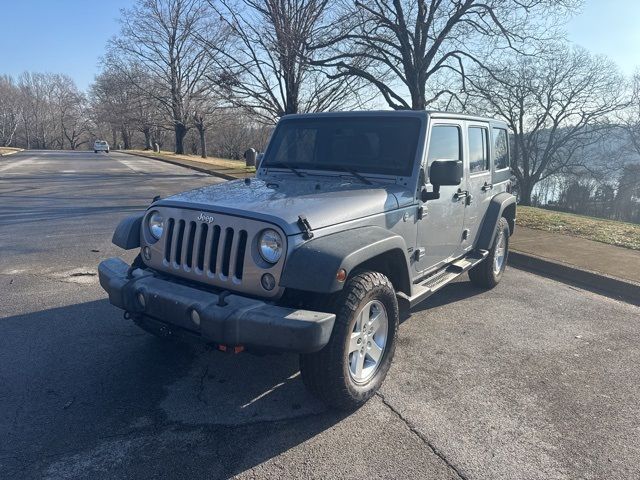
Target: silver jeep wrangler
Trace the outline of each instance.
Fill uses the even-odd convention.
[[[99,268],[100,282],[111,302],[142,328],[159,336],[197,338],[225,351],[287,351],[299,353],[303,381],[310,391],[331,406],[349,409],[361,405],[377,391],[386,375],[394,355],[401,309],[407,310],[466,272],[474,284],[490,289],[499,282],[505,270],[510,236],[515,229],[516,199],[510,192],[509,144],[506,124],[492,119],[447,113],[405,111],[401,112],[355,112],[284,116],[277,126],[254,179],[236,180],[156,200],[144,213],[124,219],[114,232],[113,243],[125,249],[138,249],[140,253],[131,267],[117,257],[103,261]]]

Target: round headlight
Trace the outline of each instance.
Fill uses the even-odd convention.
[[[274,264],[279,260],[282,255],[283,247],[282,237],[279,233],[271,229],[267,229],[262,232],[260,236],[258,245],[260,254],[265,261]]]
[[[162,236],[164,228],[164,220],[160,213],[154,210],[149,217],[148,224],[149,231],[152,236],[157,240]]]

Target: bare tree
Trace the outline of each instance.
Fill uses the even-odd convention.
[[[311,63],[338,70],[332,77],[355,77],[362,78],[376,87],[391,108],[422,110],[445,95],[456,97],[456,90],[450,88],[451,78],[441,84],[441,76],[464,75],[465,63],[482,65],[486,57],[503,49],[522,49],[534,39],[541,39],[552,34],[556,21],[561,19],[564,13],[579,4],[580,0],[359,0],[354,3],[344,0],[342,12],[329,28],[324,40],[315,44],[313,49],[332,49],[331,53]]]
[[[93,106],[93,113],[98,123],[103,122],[109,124],[114,131],[119,132],[122,139],[124,149],[132,148],[132,138],[134,131],[141,132],[144,136],[145,149],[152,149],[152,133],[155,127],[161,123],[160,107],[153,97],[149,93],[152,82],[144,71],[134,65],[121,65],[116,69],[106,67],[96,78],[90,89],[90,94]],[[144,91],[140,86],[145,85]]]
[[[632,88],[632,96],[629,106],[619,117],[620,124],[626,135],[627,147],[633,155],[640,156],[640,70],[633,75],[631,82]]]
[[[17,131],[17,135],[21,145],[27,148],[55,148],[62,149],[68,146],[74,149],[86,142],[87,121],[86,110],[86,98],[69,76],[63,74],[41,73],[31,73],[25,72],[19,77],[18,84],[19,91],[17,97],[21,105],[20,112],[20,124]]]
[[[265,123],[272,123],[285,114],[352,108],[362,103],[359,95],[361,88],[357,79],[344,77],[330,78],[318,67],[312,65],[312,60],[318,52],[310,50],[309,45],[319,40],[318,35],[329,19],[329,0],[240,0],[238,5],[228,0],[209,0],[226,24],[230,34],[229,44],[215,44],[208,42],[209,51],[217,55],[219,68],[212,80],[220,86],[231,105],[240,107]]]
[[[221,120],[219,113],[223,111],[222,100],[210,94],[207,96],[202,98],[198,101],[194,102],[195,106],[193,112],[192,122],[198,132],[199,140],[200,154],[202,158],[207,158],[207,140],[206,135],[208,130],[213,124]]]
[[[243,154],[249,145],[259,150],[263,150],[273,129],[273,126],[257,122],[256,119],[247,114],[239,112],[235,109],[224,109],[216,112],[215,119],[209,130],[211,147],[215,155],[225,158],[235,159],[239,160],[243,158]]]
[[[51,78],[51,86],[50,97],[57,121],[57,132],[55,140],[56,144],[60,149],[64,149],[67,142],[73,151],[88,140],[81,138],[86,130],[86,99],[84,95],[77,87],[75,83],[69,76],[62,74],[54,74]]]
[[[25,144],[27,148],[37,148],[44,149],[52,147],[49,143],[54,135],[54,126],[56,122],[51,104],[52,80],[52,74],[34,73],[25,72],[19,78],[19,85],[21,92],[21,99],[23,103],[22,120],[25,138]]]
[[[131,71],[128,65],[135,64],[147,71],[150,81],[140,82],[135,75],[128,79],[150,97],[155,99],[164,109],[175,133],[175,153],[184,153],[183,141],[188,129],[194,99],[202,97],[211,86],[205,79],[213,64],[213,59],[195,35],[214,45],[220,34],[217,18],[212,12],[205,0],[142,0],[134,8],[122,10],[120,35],[111,41],[105,63],[125,74]]]
[[[590,167],[587,150],[601,141],[602,135],[611,133],[610,117],[628,104],[625,94],[625,83],[615,64],[604,57],[591,55],[582,48],[558,47],[551,55],[532,57],[521,56],[467,74],[467,93],[481,100],[477,107],[491,115],[497,115],[506,121],[513,133],[512,167],[519,184],[519,191],[522,204],[530,204],[533,188],[539,181],[559,173],[565,173],[573,169]]]
[[[20,92],[12,77],[6,76],[0,76],[0,146],[9,146],[13,143],[14,136],[19,124],[22,110],[22,105],[20,101]]]

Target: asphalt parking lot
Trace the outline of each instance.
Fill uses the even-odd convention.
[[[179,167],[117,153],[96,155],[90,152],[25,152],[0,159],[0,479],[47,478],[321,478],[439,478],[463,479],[640,478],[640,308],[511,268],[497,289],[487,292],[475,288],[464,278],[433,296],[402,324],[395,362],[379,395],[351,415],[329,411],[304,392],[295,356],[228,355],[197,346],[167,344],[139,330],[108,303],[95,275],[98,261],[109,256],[132,257],[109,243],[114,227],[123,216],[144,208],[153,198],[220,180]]]

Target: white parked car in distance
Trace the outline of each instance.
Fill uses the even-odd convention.
[[[109,153],[110,149],[109,145],[106,141],[100,140],[96,140],[94,143],[94,153],[98,153],[99,151],[103,151],[107,153]]]

